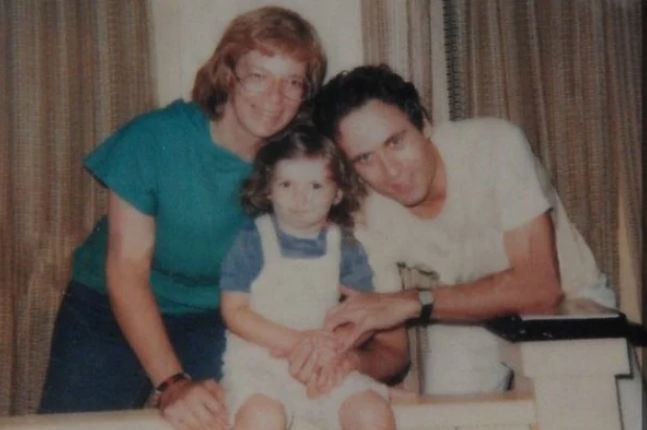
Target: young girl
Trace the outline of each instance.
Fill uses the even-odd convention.
[[[289,350],[306,337],[321,347],[324,364],[331,364],[336,357],[334,336],[322,330],[325,312],[339,301],[338,284],[362,290],[372,290],[372,273],[363,250],[347,229],[352,226],[351,212],[358,208],[364,190],[334,143],[321,136],[311,125],[297,124],[262,147],[255,158],[252,175],[243,186],[243,206],[257,217],[254,223],[244,227],[223,263],[221,273],[221,310],[229,332],[224,362],[224,384],[229,410],[235,417],[235,429],[285,429],[294,416],[302,417],[324,429],[395,429],[394,416],[388,403],[386,387],[359,372],[351,372],[330,392],[314,399],[308,398],[306,387],[290,375],[287,359],[272,357],[271,349]]]

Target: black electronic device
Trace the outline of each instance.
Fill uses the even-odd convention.
[[[484,326],[490,331],[511,342],[563,340],[574,339],[613,338],[623,337],[628,339],[634,345],[643,346],[647,344],[647,333],[644,328],[627,320],[626,316],[619,311],[603,307],[590,300],[565,300],[555,312],[547,314],[519,315],[511,315],[495,318],[485,321]]]

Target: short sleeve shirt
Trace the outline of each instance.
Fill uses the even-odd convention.
[[[522,132],[515,126],[505,121],[492,118],[482,118],[444,124],[434,128],[430,138],[439,150],[447,176],[447,198],[440,214],[432,219],[417,218],[396,202],[373,193],[368,199],[365,206],[367,224],[365,239],[373,267],[380,266],[375,272],[385,271],[397,261],[437,272],[442,283],[449,285],[461,282],[467,282],[507,269],[509,265],[503,242],[504,233],[520,226],[550,209],[550,203],[541,185],[535,165],[536,161]],[[392,270],[387,283],[393,285],[396,278]]]
[[[245,223],[223,263],[221,271],[221,291],[249,292],[253,282],[259,275],[263,266],[263,257],[260,234],[255,224],[251,221]],[[368,263],[366,254],[362,246],[352,235],[342,234],[340,268],[340,284],[362,291],[373,291],[372,279],[373,273]],[[322,230],[316,238],[301,238],[290,235],[282,231],[275,222],[275,226],[278,233],[279,244],[283,257],[306,258],[315,258],[323,256],[326,252],[326,229]]]
[[[164,313],[196,313],[217,308],[219,299],[220,264],[236,236],[238,229],[247,218],[240,204],[240,186],[251,170],[250,164],[211,140],[208,119],[196,104],[178,100],[167,107],[139,116],[113,134],[86,158],[85,166],[95,178],[142,213],[155,218],[155,244],[150,281],[159,305]],[[100,291],[105,291],[105,264],[107,236],[107,221],[104,217],[98,224],[90,236],[74,254],[73,279]]]

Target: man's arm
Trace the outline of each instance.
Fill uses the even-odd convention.
[[[357,370],[363,373],[383,382],[389,382],[399,375],[402,374],[410,362],[407,336],[405,327],[401,325],[397,327],[389,330],[377,332],[372,338],[363,345],[352,350],[358,358],[358,363]]]
[[[554,308],[562,299],[553,224],[547,212],[517,228],[504,233],[504,244],[511,268],[474,281],[434,290],[434,305],[432,318],[442,320],[475,320],[513,313],[541,312]],[[382,294],[362,294],[344,290],[348,298],[329,312],[326,319],[326,328],[330,330],[346,324],[351,324],[353,329],[344,342],[348,347],[372,331],[394,327],[408,319],[414,319],[421,313],[416,291],[404,291]]]
[[[477,320],[507,314],[516,313],[521,314],[535,312],[544,312],[553,309],[562,299],[553,224],[548,213],[544,213],[519,227],[504,233],[504,247],[510,263],[510,268],[474,281],[434,290],[434,299],[433,318],[444,320]]]

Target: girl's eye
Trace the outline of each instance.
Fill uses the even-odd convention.
[[[313,183],[312,186],[313,189],[317,190],[322,188],[324,186],[320,183]]]
[[[280,183],[278,184],[280,188],[288,188],[290,186],[290,182],[288,181],[280,181],[282,182],[278,182]]]

